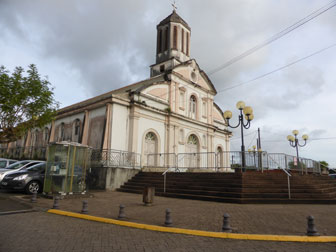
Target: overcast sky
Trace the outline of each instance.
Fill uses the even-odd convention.
[[[0,64],[12,71],[16,65],[26,68],[31,63],[36,64],[42,76],[47,76],[55,88],[56,99],[63,107],[111,90],[145,79],[149,77],[149,65],[155,63],[156,25],[172,12],[172,1],[138,0],[56,0],[0,0]],[[286,137],[294,129],[300,130],[300,136],[305,133],[312,139],[300,151],[301,156],[318,160],[324,160],[336,168],[336,134],[333,128],[336,123],[336,46],[280,71],[244,85],[229,90],[225,88],[247,81],[297,60],[336,43],[336,6],[316,18],[248,57],[216,73],[209,75],[218,92],[215,101],[224,110],[233,110],[233,123],[237,122],[238,111],[235,107],[236,102],[240,100],[253,107],[255,116],[251,129],[246,131],[246,149],[255,144],[257,127],[261,129],[262,149],[271,152],[295,154],[295,150],[287,142]],[[179,0],[177,12],[191,26],[191,55],[205,72],[209,72],[231,59],[267,39],[332,1],[330,0],[196,0]],[[235,132],[231,144],[232,150],[240,150],[240,135]]]

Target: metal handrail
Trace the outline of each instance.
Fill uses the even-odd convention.
[[[291,199],[290,184],[290,178],[292,175],[287,171],[285,170],[287,169],[282,168],[281,165],[280,166],[278,162],[277,162],[270,156],[271,159],[277,164],[278,164],[280,169],[287,175],[288,187],[288,198]]]
[[[173,168],[171,167],[169,167],[169,168],[162,173],[162,174],[164,177],[164,187],[163,190],[164,188],[164,193],[166,193],[166,173],[171,169]]]

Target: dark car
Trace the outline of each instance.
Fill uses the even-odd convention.
[[[336,179],[336,169],[331,169],[327,170],[329,171],[329,177],[335,179]]]
[[[1,182],[1,187],[7,189],[21,190],[25,190],[27,193],[31,194],[35,192],[37,193],[42,191],[44,181],[46,162],[41,162],[37,164],[27,168],[14,172],[11,173],[5,176]]]

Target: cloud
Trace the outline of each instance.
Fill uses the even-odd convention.
[[[0,5],[0,29],[3,31],[0,36],[0,54],[5,55],[0,63],[5,65],[12,64],[25,66],[29,63],[39,63],[38,67],[49,76],[56,88],[57,98],[65,105],[115,89],[149,77],[149,66],[155,62],[156,26],[160,21],[170,14],[172,9],[169,1],[144,0],[140,1],[128,0],[119,1],[97,0],[60,0],[56,1],[40,0],[25,1],[13,0],[1,0]],[[258,44],[329,2],[299,0],[267,1],[212,0],[205,2],[201,0],[185,0],[178,2],[178,13],[187,21],[191,28],[191,56],[196,59],[202,69],[207,72],[216,68],[236,56]],[[335,91],[333,68],[335,64],[334,50],[330,51],[243,86],[220,93],[214,100],[225,110],[231,109],[237,117],[235,105],[238,100],[243,100],[254,108],[255,118],[252,128],[259,126],[263,129],[262,135],[270,139],[279,134],[285,137],[292,127],[299,125],[308,125],[307,130],[313,135],[320,131],[321,137],[333,131],[328,128],[327,117],[320,116],[322,120],[314,120],[310,113],[318,113],[322,103],[325,107],[332,101]],[[232,85],[247,81],[309,54],[335,42],[335,7],[289,34],[246,58],[210,76],[218,91]],[[265,146],[276,151],[287,150],[287,142],[279,144],[271,144]],[[271,131],[265,125],[270,125]],[[328,131],[323,132],[324,126]]]

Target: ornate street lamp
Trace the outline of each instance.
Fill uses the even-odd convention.
[[[303,136],[302,134],[302,139],[304,140],[304,144],[300,144],[298,139],[297,137],[299,133],[299,131],[297,130],[293,130],[292,132],[294,136],[290,135],[287,136],[287,140],[289,141],[290,146],[296,148],[297,160],[297,166],[299,169],[299,164],[300,164],[299,160],[299,156],[298,147],[304,147],[306,144],[308,139],[308,135],[304,134]],[[303,167],[301,163],[301,169],[303,175]],[[306,173],[307,175],[307,171],[306,169]],[[294,166],[294,163],[293,164]]]
[[[239,121],[237,125],[235,126],[230,125],[229,121],[232,117],[232,112],[230,111],[225,111],[224,114],[224,118],[225,118],[227,122],[227,126],[231,128],[236,128],[241,127],[241,135],[242,143],[241,147],[242,157],[242,171],[245,171],[246,166],[245,153],[244,138],[243,131],[244,127],[246,129],[250,128],[250,122],[254,119],[253,110],[250,106],[245,106],[245,104],[243,101],[239,101],[236,105],[240,112],[239,117],[238,116]],[[246,123],[244,123],[244,116],[245,114]]]

